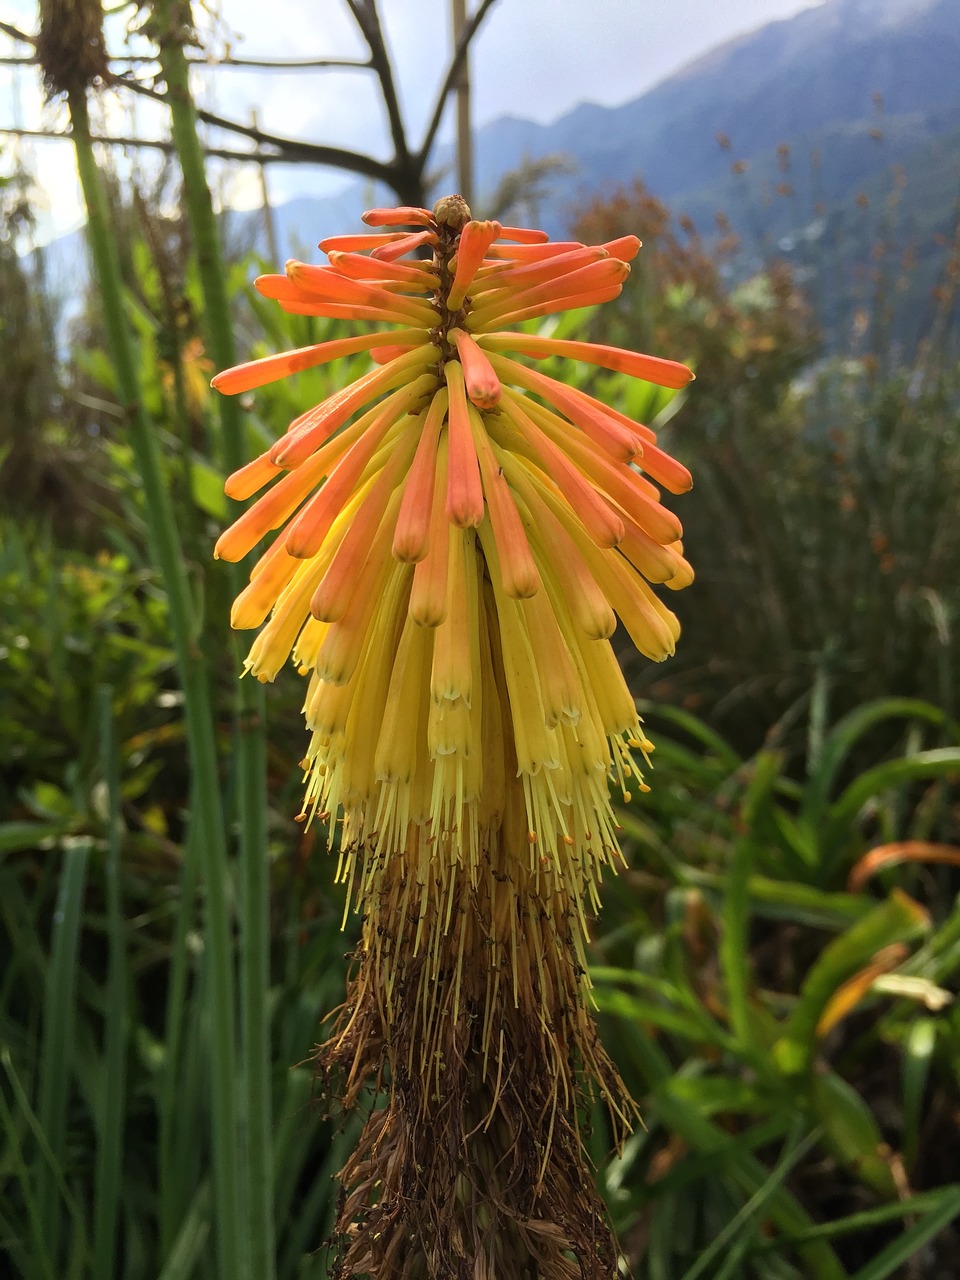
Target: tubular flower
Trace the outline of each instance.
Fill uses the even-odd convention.
[[[234,561],[275,532],[232,610],[234,627],[262,627],[246,662],[255,677],[271,681],[290,656],[308,680],[305,818],[326,823],[350,906],[362,917],[362,936],[347,1002],[317,1059],[350,1106],[371,1081],[388,1091],[343,1171],[340,1274],[387,1276],[613,1276],[618,1260],[582,1149],[578,1116],[593,1091],[603,1096],[617,1143],[636,1118],[632,1104],[599,1044],[589,1006],[585,946],[603,872],[620,861],[610,794],[646,790],[641,767],[650,749],[609,642],[618,618],[640,652],[657,662],[673,652],[679,626],[649,584],[684,587],[691,579],[677,518],[660,503],[660,486],[679,494],[691,485],[687,470],[657,447],[653,431],[536,368],[544,357],[564,356],[677,389],[693,376],[683,364],[613,348],[513,331],[518,322],[616,298],[640,244],[630,236],[599,246],[550,242],[544,233],[476,220],[455,195],[433,209],[372,210],[363,220],[380,231],[325,240],[326,266],[289,262],[284,275],[260,277],[256,288],[289,311],[393,326],[257,360],[217,375],[213,386],[230,395],[352,353],[370,352],[370,371],[299,416],[267,452],[227,479],[227,493],[240,500],[265,491],[220,538],[215,554]]]

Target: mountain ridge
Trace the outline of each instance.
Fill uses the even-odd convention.
[[[648,190],[710,234],[716,212],[750,208],[768,242],[790,236],[816,216],[816,206],[847,206],[858,190],[960,128],[960,0],[831,0],[723,43],[637,97],[614,107],[582,101],[548,125],[504,115],[478,130],[475,137],[477,212],[482,215],[504,174],[530,159],[563,153],[574,161],[575,171],[552,176],[546,197],[519,211],[554,235],[567,235],[574,210],[594,196],[641,178]],[[312,252],[319,235],[351,230],[371,198],[369,184],[354,181],[328,197],[299,196],[273,209],[283,252]],[[260,213],[228,214],[230,239],[265,249]],[[75,277],[76,240],[54,250],[67,278]],[[453,168],[450,148],[437,154],[437,167]],[[950,209],[932,219],[941,233]],[[795,193],[790,201],[776,195],[785,184]],[[373,200],[390,201],[390,192],[375,192]]]

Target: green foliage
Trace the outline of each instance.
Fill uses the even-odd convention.
[[[747,752],[754,750],[767,730],[823,684],[836,712],[888,695],[919,697],[953,710],[960,670],[955,631],[960,610],[960,527],[953,514],[960,478],[960,366],[948,359],[936,326],[911,359],[898,362],[895,348],[856,358],[815,361],[816,339],[802,293],[788,268],[776,265],[737,284],[733,243],[709,249],[683,220],[677,228],[666,209],[639,185],[583,211],[577,234],[602,239],[636,230],[646,242],[617,305],[598,309],[587,325],[593,339],[688,358],[698,375],[684,395],[684,411],[669,420],[662,440],[694,473],[694,492],[674,504],[684,524],[685,552],[697,571],[696,586],[671,600],[685,629],[676,657],[664,674],[649,668],[636,672],[637,688],[707,714]],[[943,271],[956,274],[949,245],[943,255]]]
[[[813,737],[808,765],[799,778],[788,775],[775,741],[746,761],[708,726],[686,713],[649,705],[644,711],[657,745],[652,793],[622,817],[630,869],[610,892],[594,981],[609,1046],[643,1109],[645,1123],[607,1179],[610,1201],[626,1238],[637,1240],[637,1277],[879,1277],[891,1275],[960,1213],[957,1173],[938,1158],[945,1135],[920,1126],[921,1095],[934,1114],[952,1110],[960,1044],[950,990],[960,974],[960,918],[921,867],[884,871],[865,893],[850,890],[866,852],[879,842],[929,841],[932,811],[943,818],[942,836],[957,839],[956,778],[960,769],[960,729],[928,704],[890,699],[866,706]],[[851,776],[845,769],[864,741],[887,728],[900,743],[882,763]]]
[[[658,429],[696,473],[696,493],[678,502],[699,582],[675,601],[686,628],[677,660],[641,678],[658,699],[644,710],[657,745],[653,792],[623,816],[630,870],[609,886],[593,976],[607,1043],[647,1119],[604,1181],[637,1280],[781,1280],[808,1276],[882,1280],[907,1264],[950,1275],[960,1201],[954,1151],[960,1035],[952,999],[960,967],[960,926],[953,869],[924,860],[935,845],[957,844],[956,624],[960,547],[952,506],[960,475],[957,371],[930,353],[905,369],[858,363],[815,366],[816,342],[797,282],[777,270],[730,287],[724,265],[697,238],[672,233],[655,203],[625,202],[585,235],[601,239],[639,228],[648,243],[619,305],[549,322],[551,330],[692,359],[699,380],[681,396],[589,367],[563,368],[581,386]],[[206,923],[196,781],[185,752],[184,696],[170,643],[169,602],[147,542],[147,507],[94,307],[78,326],[67,370],[56,369],[39,330],[26,334],[30,395],[0,445],[19,449],[16,473],[5,468],[0,583],[8,625],[0,650],[0,1256],[27,1279],[152,1280],[215,1274],[216,1195],[212,1141],[215,952]],[[270,1100],[276,1153],[269,1172],[280,1280],[324,1276],[336,1172],[352,1140],[316,1112],[309,1055],[321,1018],[340,1001],[349,944],[318,835],[297,828],[302,682],[287,672],[270,704],[268,779]],[[231,585],[209,554],[226,509],[198,277],[181,229],[139,207],[118,210],[127,320],[137,337],[137,374],[153,422],[190,590],[192,642],[209,667],[220,785],[232,832],[239,783],[231,702],[239,664],[226,627]],[[226,272],[238,343],[245,358],[325,339],[338,330],[328,322],[283,314],[248,289],[257,265],[245,260]],[[364,367],[361,355],[242,397],[246,457],[264,450],[290,420]],[[37,282],[7,257],[18,316],[36,311]],[[231,855],[223,888],[233,924],[248,883]],[[9,503],[37,473],[58,478]],[[6,378],[21,348],[0,343]],[[599,1166],[607,1155],[600,1125],[592,1137]],[[882,867],[865,860],[878,845],[890,852]]]
[[[165,604],[152,571],[133,568],[123,554],[104,551],[95,558],[57,549],[48,537],[25,538],[15,525],[5,521],[0,554],[0,587],[10,624],[0,646],[0,799],[6,812],[24,811],[43,821],[73,822],[88,809],[90,775],[96,752],[96,728],[90,714],[98,685],[111,680],[118,690],[114,708],[118,730],[134,759],[125,783],[126,798],[135,802],[155,783],[164,764],[163,743],[183,736],[176,723],[180,698],[173,681]]]

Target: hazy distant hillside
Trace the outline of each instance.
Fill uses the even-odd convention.
[[[499,119],[479,130],[476,141],[477,188],[489,198],[504,173],[528,159],[563,152],[574,162],[576,172],[553,179],[550,195],[536,211],[544,226],[553,233],[566,231],[572,208],[589,194],[641,176],[651,190],[708,228],[717,209],[733,212],[746,200],[772,207],[763,217],[764,229],[781,235],[794,224],[799,211],[767,199],[782,177],[777,168],[776,149],[781,143],[791,147],[791,183],[810,217],[816,202],[841,203],[867,181],[960,127],[960,0],[832,0],[726,44],[635,100],[613,109],[584,103],[548,126],[512,117]],[[280,212],[285,231],[308,225],[307,243],[314,242],[316,227],[330,227],[362,208],[370,194],[358,183],[333,203],[300,201]],[[746,175],[732,176],[731,163],[746,161]],[[718,145],[718,134],[730,138],[729,152]]]
[[[960,3],[956,0],[829,0],[826,4],[728,43],[635,100],[615,109],[583,104],[548,127],[513,119],[498,121],[480,131],[477,144],[479,189],[490,192],[503,172],[527,156],[566,152],[577,160],[577,174],[559,183],[547,217],[559,229],[565,206],[580,193],[641,175],[652,190],[677,206],[689,202],[704,211],[700,193],[710,188],[720,199],[727,191],[731,159],[760,163],[785,142],[804,163],[813,148],[821,151],[823,193],[832,200],[882,166],[902,159],[915,148],[960,123]],[[869,128],[883,128],[886,147],[870,146]],[[733,150],[726,154],[717,143],[718,133],[729,137]],[[875,95],[882,96],[882,114],[875,105]]]
[[[479,129],[475,146],[479,213],[504,174],[527,159],[563,152],[575,164],[574,172],[553,179],[549,194],[532,213],[553,234],[566,232],[574,207],[590,196],[639,177],[657,194],[708,232],[718,210],[726,211],[756,245],[811,245],[820,241],[814,225],[822,205],[834,219],[830,230],[857,222],[854,195],[865,186],[883,187],[895,163],[916,175],[917,183],[904,192],[898,217],[906,227],[914,194],[924,202],[914,221],[928,237],[949,227],[960,170],[960,0],[831,0],[724,45],[638,98],[615,109],[584,103],[548,126],[506,117]],[[319,235],[350,229],[372,196],[368,186],[354,182],[333,198],[292,200],[275,211],[283,252],[312,252]],[[236,215],[232,235],[265,248],[258,215]],[[53,248],[53,259],[64,258],[72,275],[75,244],[64,242]],[[789,146],[789,172],[780,170],[776,148]],[[718,134],[729,139],[729,150],[718,145]],[[441,170],[450,157],[439,156]]]

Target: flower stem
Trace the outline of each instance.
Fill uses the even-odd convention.
[[[239,973],[242,1020],[242,1120],[246,1141],[247,1240],[250,1274],[261,1280],[270,1280],[275,1273],[270,1076],[269,975],[269,882],[267,857],[265,696],[260,682],[245,679],[236,683],[234,743],[236,762],[242,891],[240,895],[241,960]],[[159,51],[172,117],[172,134],[182,173],[184,204],[192,231],[204,305],[207,350],[219,370],[236,364],[236,353],[218,227],[208,184],[178,14],[179,6],[172,0],[156,0]],[[245,461],[243,410],[238,399],[220,396],[220,458],[227,475],[238,469]],[[241,590],[246,576],[239,565],[230,571],[232,589]],[[242,667],[240,648],[233,646],[235,669]]]
[[[240,1231],[239,1170],[234,1088],[235,1046],[233,953],[230,931],[227,855],[209,682],[171,500],[165,487],[160,456],[150,420],[144,410],[133,345],[124,314],[123,285],[104,192],[91,144],[86,97],[74,91],[68,98],[79,174],[88,214],[87,230],[117,382],[117,389],[143,489],[151,550],[165,585],[174,647],[183,688],[187,739],[197,805],[191,817],[196,826],[205,882],[211,1015],[212,1125],[220,1276],[225,1280],[240,1276]]]

